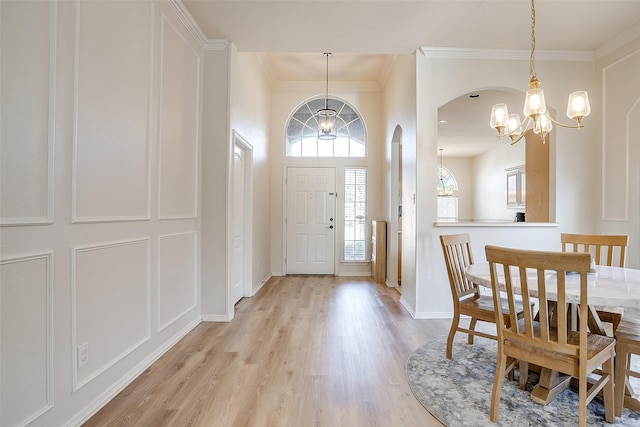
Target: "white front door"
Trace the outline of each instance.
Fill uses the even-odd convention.
[[[334,274],[335,242],[336,221],[335,214],[336,197],[334,168],[292,168],[287,169],[286,234],[286,274]]]
[[[233,249],[231,273],[231,288],[230,292],[232,305],[236,303],[243,297],[244,289],[244,237],[245,215],[245,154],[243,149],[235,145],[234,150],[233,177],[233,224]]]

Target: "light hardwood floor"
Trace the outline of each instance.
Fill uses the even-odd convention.
[[[417,348],[434,337],[448,333],[450,320],[414,320],[400,304],[398,292],[365,278],[322,276],[273,277],[253,298],[244,298],[236,305],[235,318],[231,323],[201,323],[87,422],[84,426],[295,426],[348,427],[365,426],[441,426],[414,397],[406,381],[405,366],[408,356]]]

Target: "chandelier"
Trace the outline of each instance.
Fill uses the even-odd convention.
[[[326,60],[326,84],[325,103],[324,108],[319,110],[317,114],[318,128],[318,139],[325,140],[331,140],[336,139],[336,124],[337,114],[336,110],[328,108],[328,87],[329,77],[328,64],[331,53],[324,53]]]
[[[526,94],[523,112],[526,121],[522,123],[519,114],[508,114],[507,104],[497,104],[492,107],[490,126],[498,131],[498,137],[509,136],[512,145],[518,142],[530,128],[538,134],[544,143],[547,135],[552,129],[554,124],[563,127],[577,129],[583,127],[581,120],[590,114],[590,106],[586,90],[574,92],[569,95],[567,110],[567,116],[575,121],[576,125],[569,125],[558,122],[551,117],[546,107],[543,90],[541,88],[535,72],[535,26],[536,20],[534,0],[531,0],[531,43],[530,66],[530,76],[529,89]]]

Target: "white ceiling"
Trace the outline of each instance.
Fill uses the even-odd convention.
[[[380,82],[395,54],[411,54],[421,47],[480,49],[508,49],[529,50],[531,42],[530,25],[531,4],[529,0],[223,0],[182,0],[184,4],[209,40],[230,40],[240,52],[263,52],[272,77],[275,81],[323,81],[326,76],[324,52],[333,52],[329,65],[330,81]],[[536,50],[594,51],[626,33],[640,31],[640,0],[536,0]],[[466,123],[462,126],[466,131],[481,126],[492,132],[488,125],[489,112],[495,94],[484,93],[470,105],[468,96],[460,99],[448,113],[449,139],[453,144],[455,123]],[[458,120],[451,114],[463,107],[468,109],[464,116]],[[444,156],[456,155],[454,149],[448,149]],[[470,113],[474,105],[481,115]],[[501,99],[508,101],[503,92]]]

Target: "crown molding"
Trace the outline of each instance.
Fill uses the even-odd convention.
[[[174,12],[201,48],[206,48],[211,41],[207,40],[206,36],[183,4],[181,0],[164,0]]]
[[[438,47],[421,47],[419,50],[425,57],[435,59],[480,59],[503,60],[529,60],[531,52],[527,50],[491,49],[440,48]],[[593,52],[587,51],[536,51],[536,59],[541,60],[566,61],[582,61],[591,62],[595,60],[595,56]]]
[[[636,39],[640,39],[640,24],[637,24],[636,26],[622,33],[612,40],[604,44],[595,50],[595,57],[599,59],[613,52],[619,48],[632,41]]]

